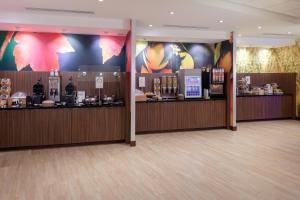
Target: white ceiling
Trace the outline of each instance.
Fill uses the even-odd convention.
[[[54,15],[63,21],[67,18],[73,17],[98,18],[112,18],[121,20],[136,19],[139,29],[149,29],[148,24],[154,25],[151,29],[156,30],[166,29],[164,25],[192,26],[195,28],[168,28],[179,30],[183,34],[182,37],[188,37],[189,32],[202,30],[194,27],[206,27],[205,31],[208,33],[219,31],[222,35],[225,32],[235,31],[245,37],[251,36],[259,37],[300,38],[300,0],[105,0],[101,3],[97,0],[74,0],[70,1],[56,0],[47,1],[45,0],[1,0],[0,13],[5,11],[6,13],[10,12],[19,15],[25,14],[44,15]],[[32,7],[56,9],[90,11],[95,13],[94,15],[86,14],[79,14],[57,13],[29,11],[24,7]],[[80,20],[76,23],[78,27],[84,27],[85,21]],[[97,30],[96,22],[94,28],[92,23],[89,28]],[[170,11],[175,11],[174,15],[169,14]],[[0,26],[3,30],[4,25],[3,22]],[[261,31],[256,27],[262,26]],[[6,17],[2,15],[0,21]],[[223,20],[223,23],[218,23],[219,20]],[[9,14],[6,18],[12,18]],[[64,28],[61,22],[60,28]],[[290,35],[286,34],[289,32],[293,33]],[[74,28],[75,20],[72,26]]]
[[[256,47],[271,48],[275,48],[294,45],[296,44],[296,41],[294,39],[284,38],[269,38],[251,37],[238,37],[237,40],[237,46],[240,47]]]
[[[231,2],[238,3],[242,4],[243,5],[251,6],[255,8],[258,8],[273,12],[275,13],[282,14],[289,16],[294,16],[292,17],[300,18],[300,1],[298,0],[247,0],[249,1],[241,0],[231,0]]]

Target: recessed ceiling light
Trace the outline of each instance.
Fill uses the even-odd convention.
[[[153,27],[153,25],[151,24],[147,25],[150,27]]]
[[[174,11],[170,11],[170,15],[174,15],[176,13]]]
[[[262,29],[262,26],[260,26],[256,27],[260,30]]]
[[[105,0],[98,0],[99,2],[103,2]]]
[[[288,32],[289,35],[293,34],[291,33],[293,32]]]
[[[225,21],[221,20],[216,21],[219,23],[223,23]]]

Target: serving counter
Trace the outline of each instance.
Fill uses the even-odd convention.
[[[0,149],[15,148],[66,145],[95,143],[130,142],[129,129],[130,120],[129,111],[129,85],[129,74],[124,72],[118,73],[118,77],[112,72],[101,72],[103,78],[103,89],[101,89],[101,96],[103,101],[101,106],[85,103],[80,106],[78,104],[61,102],[52,107],[44,107],[32,106],[26,102],[27,107],[20,107],[14,108],[12,107],[0,109]],[[39,79],[44,88],[46,99],[49,99],[49,80],[49,72],[31,72],[24,71],[20,72],[6,71],[1,71],[0,76],[11,79],[11,94],[21,91],[29,96],[33,96],[33,87]],[[99,97],[99,91],[96,87],[96,77],[100,72],[88,71],[84,73],[80,72],[60,72],[61,88],[63,91],[70,82],[72,82],[76,91],[84,91],[86,97]],[[105,102],[104,97],[111,97],[115,95],[119,101],[109,102]],[[61,96],[66,95],[64,90]]]
[[[139,133],[164,132],[168,131],[201,129],[218,128],[223,128],[227,127],[227,121],[226,100],[222,99],[208,100],[203,100],[199,100],[169,101],[147,102],[138,102],[136,105],[136,132]]]
[[[115,106],[111,107],[83,107],[61,108],[33,108],[11,109],[1,109],[0,112],[0,148],[32,147],[37,146],[64,145],[79,144],[105,142],[118,142],[125,141],[126,135],[126,108],[123,106]]]
[[[262,86],[269,83],[277,83],[284,92],[284,95],[253,95],[237,96],[237,121],[247,121],[264,120],[285,119],[289,119],[296,118],[296,73],[242,73],[237,75],[237,80],[239,80],[243,77],[248,76],[251,78],[251,84],[255,86]]]
[[[294,110],[295,108],[293,104],[294,100],[292,95],[285,94],[287,95],[282,95],[278,96],[274,95],[270,96],[237,96],[237,117],[238,121],[245,121],[260,120],[283,119],[294,118],[295,116]]]

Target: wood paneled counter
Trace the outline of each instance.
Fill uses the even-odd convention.
[[[196,101],[190,100],[192,101],[156,102],[145,102],[136,104],[136,133],[159,132],[181,130],[201,129],[212,128],[222,128],[227,126],[226,109],[226,100],[210,100]]]
[[[125,141],[126,133],[126,113],[124,105],[119,107],[109,107],[87,108],[72,108],[34,109],[26,109],[4,110],[0,110],[0,148],[31,147],[38,146],[61,145],[79,144],[84,143]]]
[[[241,80],[243,77],[248,76],[251,78],[251,83],[252,87],[255,86],[263,87],[265,84],[276,83],[278,84],[285,94],[281,96],[276,95],[272,96],[237,96],[237,121],[245,121],[264,120],[281,119],[296,118],[296,81],[297,73],[237,73],[237,80]]]
[[[284,95],[282,96],[249,96],[237,97],[237,120],[240,121],[265,120],[278,119],[295,118],[295,110],[294,95]]]

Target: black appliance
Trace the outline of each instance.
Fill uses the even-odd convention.
[[[30,104],[29,100],[30,101],[31,100],[31,105],[38,105],[42,104],[42,102],[46,99],[45,96],[44,91],[44,87],[41,83],[41,79],[39,79],[37,83],[33,86],[33,95],[31,99],[30,98],[27,98],[27,103]]]
[[[211,72],[209,68],[205,68],[202,73],[202,86],[203,90],[206,89],[210,90],[208,89],[210,89],[211,77]]]
[[[73,83],[72,78],[73,77],[70,77],[69,82],[66,86],[65,89],[65,96],[63,96],[63,102],[67,103],[66,104],[66,106],[71,106],[75,105],[76,101],[76,89]]]

